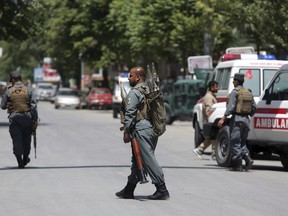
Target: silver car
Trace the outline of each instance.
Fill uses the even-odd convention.
[[[53,84],[49,83],[38,83],[36,87],[36,99],[39,100],[50,100],[51,98],[55,93],[55,86],[54,88]]]
[[[67,108],[80,109],[81,107],[81,103],[79,91],[69,88],[59,88],[59,89],[56,94],[54,102],[54,105],[55,109],[62,108]]]

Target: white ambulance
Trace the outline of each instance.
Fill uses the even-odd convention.
[[[259,153],[270,154],[275,154],[280,156],[281,163],[285,169],[288,169],[288,138],[287,140],[288,133],[288,64],[282,66],[265,89],[259,100],[257,104],[257,109],[256,114],[252,117],[251,126],[251,130],[249,134],[247,145],[249,146],[250,150],[254,155]]]
[[[245,78],[244,87],[251,89],[253,93],[255,101],[257,102],[266,85],[281,66],[288,63],[288,61],[276,60],[274,56],[268,55],[244,54],[224,54],[221,58],[219,63],[216,67],[214,71],[214,79],[218,82],[219,86],[219,90],[216,95],[218,103],[213,105],[213,112],[209,118],[209,122],[213,123],[217,123],[220,118],[222,118],[226,109],[226,104],[229,93],[233,90],[233,77],[235,73],[240,73],[245,74]],[[199,103],[194,106],[193,113],[193,126],[195,131],[194,138],[195,148],[204,140],[203,133],[203,116],[202,102],[200,99]],[[215,134],[210,134],[210,131],[208,130],[205,135],[211,138],[215,139]]]
[[[252,117],[251,122],[249,135],[247,141],[247,146],[249,149],[252,158],[263,158],[279,156],[284,168],[288,170],[288,142],[287,138],[288,122],[288,75],[288,61],[284,61],[282,65],[270,80],[267,80],[268,84],[262,92],[260,97],[256,99],[257,103],[257,109],[256,114]],[[205,137],[216,138],[216,159],[219,166],[229,166],[231,161],[230,135],[229,120],[225,122],[225,126],[220,129],[215,126],[212,130],[207,129],[207,125],[215,125],[223,115],[226,109],[218,105],[223,103],[213,105],[214,110],[213,114],[209,117],[209,123],[204,125],[205,131]],[[262,78],[259,78],[259,83],[264,82],[265,73],[262,72]],[[244,87],[247,80],[245,78]],[[273,61],[272,65],[277,63]],[[260,69],[264,71],[264,68]]]

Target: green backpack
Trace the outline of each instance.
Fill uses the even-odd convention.
[[[166,130],[166,111],[162,92],[159,90],[151,92],[147,89],[140,87],[136,89],[143,94],[144,94],[145,99],[144,104],[144,108],[138,111],[139,117],[136,117],[142,119],[143,119],[148,117],[151,121],[154,132],[159,136],[161,136]]]

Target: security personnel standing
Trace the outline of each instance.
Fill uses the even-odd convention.
[[[141,119],[139,114],[142,110],[144,106],[144,95],[136,88],[140,88],[139,87],[148,89],[148,86],[145,85],[145,81],[146,73],[142,67],[135,67],[130,70],[129,83],[132,88],[129,92],[127,96],[127,105],[125,113],[124,122],[124,130],[123,139],[124,143],[129,143],[132,136],[138,140],[141,153],[142,161],[144,168],[147,172],[156,188],[156,192],[152,195],[148,196],[149,199],[158,200],[168,199],[170,196],[165,184],[164,175],[162,169],[158,163],[154,154],[158,140],[158,137],[153,130],[152,125],[149,119]],[[139,182],[137,164],[134,156],[132,158],[131,174],[128,177],[128,182],[124,189],[116,193],[116,197],[117,196],[124,199],[134,199],[134,191],[138,182]]]
[[[245,167],[246,171],[252,167],[253,161],[250,156],[249,151],[246,145],[247,138],[249,133],[250,117],[254,115],[256,111],[256,104],[253,97],[252,93],[251,100],[246,102],[246,104],[243,104],[243,107],[248,107],[250,113],[238,111],[236,110],[242,110],[237,105],[239,101],[239,96],[238,98],[239,91],[243,88],[244,78],[244,74],[236,73],[233,78],[233,82],[234,88],[231,93],[229,97],[229,101],[227,105],[225,113],[221,120],[219,120],[218,125],[221,128],[226,118],[230,115],[232,115],[230,122],[230,141],[232,149],[232,164],[231,171],[242,171],[242,159],[244,159],[246,163]]]
[[[37,128],[37,124],[38,116],[36,100],[33,94],[32,89],[26,87],[22,82],[22,77],[18,71],[10,72],[10,81],[11,85],[4,94],[1,103],[1,109],[8,109],[9,116],[8,116],[10,124],[9,125],[9,129],[10,135],[12,139],[13,145],[13,152],[16,157],[18,164],[18,168],[24,168],[30,161],[29,155],[31,148],[31,140],[32,130]]]

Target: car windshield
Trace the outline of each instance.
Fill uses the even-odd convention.
[[[73,96],[78,96],[78,92],[73,90],[59,90],[58,95],[62,95]]]
[[[53,89],[53,87],[48,85],[47,86],[45,85],[37,87],[40,89],[49,89],[47,90]]]

